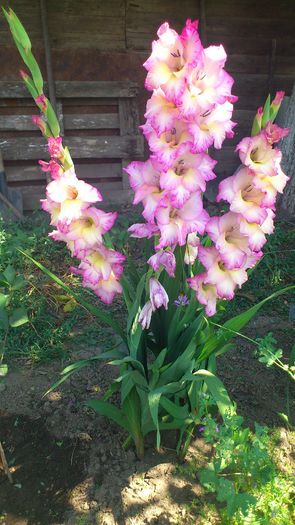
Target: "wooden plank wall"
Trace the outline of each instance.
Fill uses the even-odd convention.
[[[237,164],[237,158],[233,152],[233,146],[248,133],[255,109],[262,104],[268,92],[283,89],[290,95],[295,76],[295,0],[106,0],[47,0],[49,33],[52,47],[54,74],[55,80],[133,80],[143,86],[145,72],[141,65],[150,52],[151,40],[156,37],[156,30],[163,21],[167,21],[179,31],[187,18],[199,18],[203,2],[205,17],[202,24],[206,29],[207,45],[223,43],[228,55],[227,69],[235,78],[234,93],[239,96],[233,119],[238,122],[235,139],[227,141],[223,150],[215,155],[219,162],[216,170],[220,177],[231,175]],[[28,29],[35,49],[44,71],[44,55],[40,19],[40,5],[38,0],[12,0],[4,3],[13,7]],[[1,80],[16,80],[20,61],[11,41],[5,22],[1,18],[0,27],[0,43],[2,51],[0,58]],[[142,87],[139,98],[140,118],[142,122],[147,94]]]

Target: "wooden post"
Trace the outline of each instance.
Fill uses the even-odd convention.
[[[268,90],[271,95],[273,95],[273,83],[275,71],[276,61],[276,51],[277,43],[276,39],[272,39],[271,44],[271,51],[269,59],[269,65],[268,86]]]
[[[206,17],[205,0],[200,0],[199,4],[200,12],[200,26],[199,28],[201,40],[204,47],[207,45],[207,34]]]
[[[136,135],[138,134],[138,130],[139,122],[138,113],[136,103],[134,99],[124,98],[119,98],[119,111],[120,133],[121,136]],[[126,159],[122,159],[122,181],[123,189],[130,189],[129,180],[128,176],[124,169],[131,161],[132,157]]]
[[[47,20],[47,11],[46,0],[40,0],[41,17],[43,36],[45,52],[46,65],[48,86],[49,96],[50,101],[56,113],[57,111],[56,105],[55,86],[53,76],[52,65],[51,52]]]
[[[1,150],[0,151],[0,193],[2,193],[4,197],[8,198],[8,190],[7,185],[6,178],[3,161]]]
[[[279,202],[280,207],[286,214],[294,217],[295,209],[295,85],[294,83],[292,94],[289,101],[285,119],[282,125],[290,129],[288,136],[283,138],[281,142],[282,160],[282,166],[283,170],[290,179]]]
[[[3,203],[4,207],[8,208],[20,219],[22,219],[22,213],[16,206],[20,204],[22,205],[22,198],[20,192],[14,190],[14,191],[8,188],[6,178],[1,149],[0,151],[0,211],[1,209],[1,203]]]

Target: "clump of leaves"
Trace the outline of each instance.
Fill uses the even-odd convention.
[[[14,306],[13,301],[15,294],[20,290],[26,286],[26,281],[21,275],[17,275],[16,271],[12,265],[8,265],[4,271],[0,275],[0,337],[2,334],[2,338],[0,352],[0,378],[6,375],[9,367],[3,362],[7,338],[11,329],[17,328],[29,322],[27,310],[24,306]]]
[[[256,504],[248,508],[246,516],[244,516],[241,512],[237,512],[230,524],[233,525],[289,525],[294,522],[295,518],[294,507],[294,499],[295,495],[294,482],[291,478],[287,478],[279,474],[263,486],[263,490],[255,489],[254,493],[256,497]]]
[[[267,429],[255,423],[255,433],[251,432],[249,428],[242,428],[243,418],[239,416],[230,416],[217,430],[216,421],[208,415],[204,421],[204,440],[212,445],[214,452],[211,460],[199,473],[200,482],[207,491],[215,493],[217,501],[222,504],[221,516],[224,524],[238,525],[255,524],[271,524],[284,525],[293,522],[294,514],[294,508],[291,503],[294,498],[294,487],[290,479],[279,473],[270,455],[270,440]],[[281,505],[284,509],[284,513],[280,513]]]
[[[0,274],[0,326],[4,331],[8,331],[9,329],[18,327],[28,322],[27,310],[22,306],[14,308],[12,304],[13,295],[19,290],[26,286],[26,281],[21,275],[17,275],[16,271],[12,265],[8,265],[4,272]]]
[[[295,346],[294,344],[287,364],[282,361],[283,355],[283,350],[277,347],[277,340],[272,336],[274,335],[270,332],[263,338],[257,338],[256,341],[258,344],[255,354],[259,361],[264,364],[268,367],[275,365],[284,371],[295,381]]]

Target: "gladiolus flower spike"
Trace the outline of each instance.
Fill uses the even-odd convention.
[[[134,204],[142,203],[144,223],[131,226],[129,230],[133,237],[155,239],[155,254],[147,260],[154,271],[158,286],[151,278],[150,299],[143,309],[139,320],[144,328],[149,327],[152,311],[161,306],[167,307],[164,290],[160,289],[158,279],[162,270],[172,277],[178,273],[175,255],[176,246],[185,247],[182,253],[184,265],[188,265],[191,269],[187,283],[196,293],[197,300],[204,306],[208,316],[215,315],[218,300],[232,300],[235,290],[247,280],[247,270],[255,265],[262,255],[261,249],[266,241],[266,234],[272,233],[277,193],[282,193],[288,178],[280,169],[281,151],[273,145],[289,132],[273,123],[284,96],[283,92],[278,91],[272,103],[269,96],[263,108],[258,108],[252,127],[252,136],[242,139],[236,148],[242,164],[238,172],[220,182],[217,202],[224,200],[229,203],[229,211],[221,216],[210,217],[203,207],[202,195],[208,182],[215,178],[214,169],[216,162],[208,154],[208,147],[221,148],[224,140],[233,137],[235,124],[232,120],[233,104],[238,98],[231,93],[233,79],[224,69],[227,56],[222,45],[203,48],[197,31],[198,23],[188,20],[181,34],[170,28],[168,23],[162,24],[157,32],[158,40],[153,42],[151,55],[144,64],[147,71],[146,88],[153,92],[147,103],[145,117],[147,122],[141,127],[150,149],[150,158],[144,162],[132,162],[126,168],[134,194]],[[206,233],[212,242],[211,246],[201,248],[200,237]],[[177,299],[172,302],[177,306],[183,303]],[[197,269],[198,273],[191,275]]]
[[[103,200],[100,192],[93,186],[77,178],[74,167],[68,148],[63,146],[63,140],[59,133],[59,123],[50,102],[43,92],[43,80],[40,70],[32,52],[29,38],[24,28],[12,9],[3,12],[10,26],[11,31],[22,56],[26,55],[30,59],[25,64],[30,66],[31,78],[24,70],[20,72],[25,84],[32,96],[40,111],[41,115],[34,115],[32,119],[47,140],[49,154],[50,158],[49,162],[39,161],[42,171],[51,175],[52,181],[47,184],[46,193],[46,199],[41,200],[42,209],[51,215],[51,224],[57,228],[48,235],[55,240],[65,242],[71,252],[79,261],[78,268],[73,267],[73,272],[82,276],[83,286],[90,288],[104,303],[108,304],[112,302],[116,294],[122,293],[122,287],[119,280],[123,270],[123,264],[125,257],[121,254],[105,246],[103,236],[113,225],[116,218],[116,213],[107,213],[98,209],[94,205]]]

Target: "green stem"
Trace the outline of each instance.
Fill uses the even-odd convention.
[[[188,426],[188,428],[186,432],[186,437],[184,442],[182,446],[178,455],[178,456],[181,462],[182,461],[184,460],[186,455],[193,436],[193,432],[195,427],[195,423],[192,423],[192,424]]]
[[[142,433],[137,433],[136,437],[132,438],[134,439],[135,446],[136,448],[136,452],[138,459],[142,460],[144,456],[144,439]]]
[[[132,441],[132,438],[130,434],[124,441],[122,445],[123,450],[127,450],[129,447]]]

